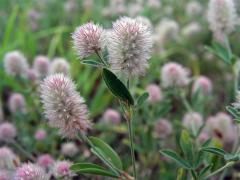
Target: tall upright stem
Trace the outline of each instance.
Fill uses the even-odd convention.
[[[134,140],[133,136],[132,123],[132,114],[130,106],[128,109],[128,115],[127,122],[129,134],[130,146],[131,154],[133,169],[133,174],[135,179],[137,179],[136,166],[135,160],[134,147],[133,140],[134,142],[133,138]]]

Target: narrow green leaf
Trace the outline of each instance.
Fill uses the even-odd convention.
[[[201,148],[201,150],[207,152],[215,154],[220,156],[224,156],[226,154],[224,150],[219,148],[211,147],[203,147],[205,148]]]
[[[104,169],[100,166],[92,163],[76,163],[70,166],[70,170],[75,171],[77,171],[81,169],[92,168],[100,168]]]
[[[202,147],[208,147],[211,142],[211,138],[207,139],[207,140],[203,142]]]
[[[103,70],[103,74],[102,75],[104,80],[106,84],[109,89],[113,94],[114,95],[121,100],[126,102],[130,104],[130,105],[134,105],[134,100],[130,93],[124,84],[119,80],[115,74],[108,70],[109,69],[104,68]]]
[[[239,114],[238,110],[231,106],[226,106],[226,110],[232,115],[235,116],[233,117],[239,119],[240,118],[240,114]]]
[[[209,164],[209,165],[205,167],[200,171],[199,176],[200,177],[202,177],[212,168],[213,164]]]
[[[95,67],[103,67],[103,64],[94,60],[82,60],[81,63],[84,64],[89,65]]]
[[[180,165],[182,167],[186,169],[191,169],[191,166],[187,163],[189,162],[187,162],[178,155],[173,151],[169,150],[163,150],[159,152],[165,156],[169,157],[170,158]]]
[[[104,156],[108,158],[106,159],[108,160],[118,169],[123,169],[123,166],[120,158],[116,152],[106,143],[100,139],[95,137],[90,137],[89,139],[93,145],[99,149],[104,155]]]
[[[198,180],[198,178],[196,172],[193,170],[190,171],[192,176],[194,180]]]
[[[98,165],[90,163],[75,163],[77,164],[73,164],[70,168],[70,170],[71,170],[77,173],[95,174],[98,175],[107,176],[111,177],[118,178],[119,176],[110,171],[105,170],[104,168]]]
[[[190,137],[187,131],[185,130],[183,130],[181,134],[180,141],[180,145],[182,150],[184,154],[184,156],[188,161],[189,164],[192,164],[193,160],[193,158],[192,145],[190,141]]]
[[[148,98],[149,96],[148,92],[144,92],[138,99],[137,102],[137,106],[141,106]]]

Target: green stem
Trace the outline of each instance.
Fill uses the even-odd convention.
[[[180,91],[180,96],[182,100],[184,105],[189,112],[192,112],[193,111],[191,107],[186,98],[186,96],[184,96]]]
[[[234,165],[236,163],[232,161],[231,161],[227,163],[222,167],[213,172],[204,178],[204,179],[208,179],[213,176],[217,174],[225,169]]]
[[[95,52],[96,54],[99,58],[102,63],[107,67],[108,67],[108,65],[102,57],[99,52],[99,51],[96,50]]]
[[[132,119],[131,110],[129,106],[129,118],[127,120],[128,129],[129,133],[130,146],[131,154],[133,169],[133,174],[135,179],[137,179],[136,167],[135,158],[134,149],[133,140],[134,142],[133,138],[132,123]]]
[[[19,145],[15,140],[13,140],[9,142],[14,146],[20,151],[21,151],[22,155],[23,154],[29,159],[34,162],[35,161],[37,160],[31,155],[31,154],[24,150],[24,148]]]

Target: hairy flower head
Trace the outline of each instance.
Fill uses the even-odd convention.
[[[3,122],[5,123],[0,124],[0,141],[8,141],[14,139],[17,133],[16,134],[16,129],[14,125],[8,122]]]
[[[54,127],[59,128],[60,132],[62,135],[70,138],[74,138],[78,132],[85,134],[90,127],[90,123],[88,120],[88,110],[83,98],[79,94],[76,90],[75,86],[71,79],[67,77],[62,74],[54,74],[56,75],[51,75],[44,79],[40,86],[41,86],[41,97],[44,109],[45,116],[49,121],[50,126]]]
[[[111,34],[107,38],[107,45],[109,52],[109,62],[111,66],[112,70],[118,73],[122,73],[128,77],[130,76],[143,75],[145,71],[148,66],[148,59],[150,58],[150,54],[152,46],[152,42],[151,33],[148,26],[147,26],[138,20],[127,17],[122,17],[113,23],[113,30]]]
[[[83,25],[76,28],[72,36],[73,40],[74,47],[77,53],[80,58],[84,58],[89,56],[97,51],[100,51],[102,46],[103,34],[103,29],[102,27],[91,22],[88,23]]]
[[[29,163],[25,163],[21,165],[16,171],[14,180],[49,180],[49,178],[47,174],[45,173],[44,169],[39,166],[35,164]]]
[[[34,59],[34,62],[33,67],[38,76],[38,77],[42,78],[46,76],[48,74],[49,70],[50,63],[48,58],[46,56],[40,55],[38,56]]]
[[[181,87],[187,85],[189,82],[189,70],[185,68],[181,65],[177,63],[173,62],[169,62],[162,67],[161,72],[161,77],[162,85],[165,87],[172,87],[176,86],[177,87]]]
[[[70,73],[70,66],[66,59],[62,58],[54,58],[51,64],[50,69],[50,74],[54,74],[61,73],[65,75],[69,75]]]
[[[19,112],[24,113],[26,110],[26,104],[25,99],[23,95],[19,93],[13,93],[10,97],[8,101],[8,105],[11,112],[12,113],[14,114],[15,113]]]
[[[13,51],[5,54],[4,60],[4,64],[5,72],[10,75],[12,76],[19,77],[24,77],[26,74],[28,67],[27,61],[23,54],[18,51]]]

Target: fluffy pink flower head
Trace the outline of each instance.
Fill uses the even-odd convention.
[[[131,76],[135,76],[144,75],[145,71],[148,66],[148,59],[150,58],[150,54],[152,46],[152,42],[151,33],[148,26],[139,21],[138,20],[126,17],[122,17],[113,23],[113,30],[111,34],[107,38],[107,45],[109,53],[109,62],[111,66],[112,70],[118,73],[121,73],[128,77]]]
[[[176,86],[177,87],[181,87],[187,85],[189,82],[189,70],[185,68],[181,65],[177,63],[173,62],[169,62],[162,67],[161,72],[161,77],[162,85],[165,87],[172,87]]]
[[[41,97],[44,109],[45,116],[49,121],[50,126],[54,127],[59,128],[61,134],[69,138],[74,138],[77,133],[81,133],[85,134],[90,127],[90,123],[88,119],[88,110],[84,100],[79,94],[76,90],[75,84],[73,83],[71,79],[67,77],[62,74],[54,74],[56,75],[51,75],[44,79],[44,80],[41,84]]]
[[[34,62],[33,67],[36,72],[38,76],[38,77],[42,78],[46,76],[48,74],[49,70],[50,63],[48,58],[46,56],[41,55],[37,56],[34,60]]]
[[[212,136],[213,136],[219,139],[224,141],[224,140],[228,139],[228,135],[230,135],[226,132],[235,131],[234,128],[231,116],[223,112],[219,112],[214,116],[208,118],[206,122],[205,131]]]
[[[169,121],[165,119],[159,119],[155,124],[154,133],[156,137],[161,139],[165,139],[169,136],[171,135],[172,131],[172,126],[170,122],[169,124]]]
[[[209,95],[207,94],[211,93],[212,89],[212,82],[208,78],[204,76],[201,76],[197,78],[194,83],[192,89],[193,93],[194,93],[199,90],[205,95]]]
[[[211,30],[213,31],[215,35],[220,36],[225,36],[221,34],[225,34],[231,33],[234,29],[234,28],[237,23],[237,17],[236,12],[235,5],[233,0],[211,0],[209,1],[208,14],[208,20],[210,27]]]
[[[12,76],[18,76],[22,77],[26,75],[26,72],[28,68],[28,66],[26,58],[18,51],[13,51],[6,54],[4,58],[4,66],[6,73]]]
[[[146,87],[146,91],[147,91],[149,95],[148,100],[150,103],[155,103],[161,100],[162,98],[162,94],[160,89],[158,85],[155,84],[151,84]]]
[[[37,79],[37,74],[35,70],[33,69],[28,69],[27,72],[27,78],[30,82],[35,83],[36,83]]]
[[[0,170],[2,169],[11,170],[15,168],[14,161],[15,159],[16,161],[16,157],[15,155],[12,151],[12,150],[7,147],[0,147]]]
[[[44,154],[40,156],[39,156],[37,160],[37,164],[42,167],[44,168],[48,168],[54,163],[54,159],[48,154]]]
[[[186,114],[185,114],[183,118],[183,126],[189,130],[196,135],[199,129],[202,127],[203,123],[203,117],[197,112],[191,112]]]
[[[198,141],[201,143],[202,143],[209,139],[210,138],[208,133],[207,133],[203,131],[203,133],[202,131],[198,137]]]
[[[70,167],[72,163],[68,161],[59,161],[55,162],[55,163],[52,170],[53,172],[54,177],[56,178],[65,177],[69,177],[73,176],[73,175],[69,168],[70,168]]]
[[[121,120],[121,116],[120,116],[119,112],[118,112],[115,110],[110,108],[108,109],[104,112],[103,117],[104,122],[111,124],[119,124]]]
[[[0,142],[1,140],[4,141],[9,141],[15,138],[17,133],[16,134],[16,129],[14,125],[10,123],[6,122],[5,122],[1,124],[0,125]]]
[[[35,137],[36,140],[44,140],[46,137],[46,131],[43,129],[38,129],[35,133],[34,137]]]
[[[61,145],[61,153],[66,156],[70,157],[74,157],[78,152],[79,151],[78,148],[74,142],[68,142]]]
[[[0,180],[10,180],[11,178],[10,172],[6,170],[0,170]]]
[[[13,93],[10,97],[8,102],[9,108],[12,114],[13,112],[13,114],[19,112],[24,113],[26,110],[26,104],[25,99],[23,95],[19,93]]]
[[[26,164],[22,164],[22,166],[21,166],[16,170],[15,177],[14,179],[17,180],[47,180],[49,179],[43,168],[40,167],[40,166],[30,163],[24,163]]]
[[[103,34],[103,29],[102,27],[91,22],[88,23],[81,26],[77,27],[72,36],[73,40],[74,47],[77,53],[80,58],[84,58],[89,56],[97,51],[100,51],[102,46]]]
[[[50,74],[54,74],[61,73],[65,75],[69,75],[70,73],[70,66],[66,59],[62,58],[54,58],[51,64],[50,69]]]

